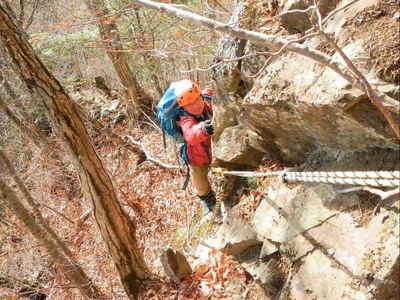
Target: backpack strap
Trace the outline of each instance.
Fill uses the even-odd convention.
[[[182,188],[182,190],[186,190],[187,187],[189,182],[190,176],[190,172],[189,163],[187,155],[187,146],[186,142],[184,142],[181,147],[180,150],[180,155],[187,169],[186,171],[187,171],[186,175]]]

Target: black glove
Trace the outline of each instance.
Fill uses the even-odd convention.
[[[211,125],[211,120],[207,120],[203,122],[203,126],[204,130],[205,131],[207,135],[211,136],[214,132],[214,129],[212,123]]]

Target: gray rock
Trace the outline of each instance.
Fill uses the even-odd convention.
[[[344,151],[369,151],[376,148],[400,150],[390,127],[379,111],[373,106],[365,95],[331,70],[307,58],[289,52],[273,61],[265,70],[264,74],[251,84],[251,89],[243,99],[236,93],[239,83],[246,75],[247,69],[240,69],[236,63],[233,77],[224,73],[215,73],[217,84],[221,83],[221,92],[214,102],[216,121],[213,152],[219,164],[228,163],[256,165],[261,156],[293,163],[302,163],[309,153],[318,149],[340,149]],[[370,82],[376,82],[380,90],[395,98],[400,97],[398,86],[390,85],[378,81],[366,58],[369,52],[364,47],[364,41],[358,40],[344,47],[344,51]],[[342,32],[347,16],[353,16],[370,5],[376,4],[377,0],[358,1],[348,9],[338,13],[326,24],[328,32]],[[235,57],[239,46],[230,46],[228,57]],[[338,1],[327,1],[326,14]],[[317,46],[322,41],[315,39],[303,46]],[[341,58],[334,54],[333,59],[340,62]],[[235,81],[233,92],[228,88]],[[341,1],[340,6],[344,5],[349,1]],[[244,138],[251,131],[250,139]],[[297,2],[289,0],[288,5]],[[253,152],[255,160],[251,163]],[[347,39],[340,42],[348,43]],[[320,5],[325,5],[323,0]]]
[[[371,221],[363,227],[356,223],[350,211],[337,213],[331,206],[338,200],[337,188],[333,186],[322,184],[299,186],[290,189],[276,181],[268,191],[268,195],[262,201],[254,216],[253,223],[259,239],[270,240],[281,244],[279,250],[293,261],[300,263],[300,267],[281,294],[289,295],[294,299],[324,299],[329,300],[340,299],[388,299],[398,294],[400,286],[395,279],[398,274],[397,267],[400,260],[398,245],[398,237],[400,233],[400,217],[398,213],[400,205],[400,199],[395,200],[395,205],[389,210],[384,210],[380,215],[373,217]],[[338,194],[353,202],[359,200],[350,194]],[[339,199],[339,207],[349,207],[343,203],[346,199]],[[381,296],[387,294],[387,298]]]
[[[257,240],[257,236],[255,232],[252,227],[241,219],[237,214],[230,212],[228,216],[225,219],[224,223],[221,225],[216,234],[217,248],[223,252],[228,255],[232,255],[236,257],[244,256],[243,253],[251,249],[256,249],[258,245],[258,252],[254,254],[254,258],[258,258],[261,246],[261,242]]]
[[[276,296],[281,289],[285,281],[285,275],[279,266],[281,261],[281,256],[277,255],[271,258],[268,262],[264,263],[260,262],[249,264],[242,264],[248,273],[252,275],[264,290],[266,295],[272,299]]]
[[[178,284],[187,276],[192,273],[192,270],[184,255],[179,251],[169,248],[163,252],[160,259],[165,273],[174,283]]]
[[[287,56],[276,61],[270,65],[265,75],[253,87],[244,100],[241,124],[257,133],[264,138],[264,151],[290,162],[303,162],[305,155],[317,147],[358,151],[376,148],[388,148],[398,150],[400,146],[393,142],[394,135],[381,113],[370,103],[364,95],[354,89],[342,78],[332,71],[295,54],[288,54]],[[365,53],[361,41],[343,48],[353,61],[363,57]],[[356,65],[363,71],[368,66],[361,60]]]
[[[213,148],[213,153],[216,158],[232,164],[248,165],[254,167],[258,165],[261,159],[264,155],[264,153],[258,150],[256,145],[257,141],[261,139],[258,135],[250,130],[244,129],[243,126],[238,125],[232,127],[226,128]]]
[[[304,10],[308,8],[312,3],[312,1],[302,0],[290,0],[286,2],[280,17],[282,25],[290,32],[294,33],[301,32],[305,31],[311,27],[310,17],[311,13],[305,12],[300,12],[300,10]]]

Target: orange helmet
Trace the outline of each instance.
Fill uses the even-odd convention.
[[[182,107],[186,106],[195,102],[200,98],[201,90],[199,86],[195,83],[189,80],[183,80],[178,82],[176,87],[175,89],[175,93],[178,105]]]

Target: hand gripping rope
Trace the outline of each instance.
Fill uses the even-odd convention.
[[[400,186],[400,171],[338,171],[316,172],[291,172],[283,171],[261,172],[235,171],[225,171],[220,168],[213,168],[212,171],[218,175],[228,175],[244,177],[270,177],[279,176],[285,181],[315,182],[320,183],[326,183],[350,185],[372,186],[379,187],[396,187]]]

